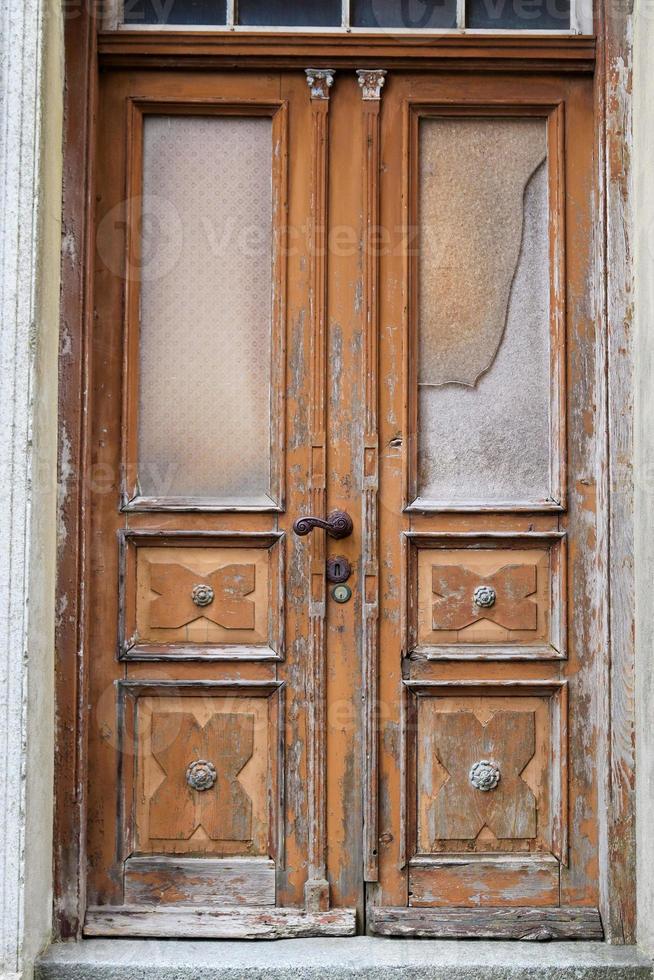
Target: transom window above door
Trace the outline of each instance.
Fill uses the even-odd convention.
[[[211,28],[218,30],[273,30],[278,29],[357,32],[394,32],[503,31],[572,33],[592,33],[592,14],[588,0],[109,0],[105,27],[110,29]]]

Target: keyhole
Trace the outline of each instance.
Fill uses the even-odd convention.
[[[348,580],[351,574],[351,566],[347,559],[342,556],[335,556],[328,559],[327,564],[327,577],[329,582],[336,583],[342,583]]]

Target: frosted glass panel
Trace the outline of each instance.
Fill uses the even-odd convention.
[[[270,118],[145,116],[143,180],[144,191],[143,278],[141,297],[139,449],[139,483],[142,496],[216,498],[222,501],[247,504],[263,503],[270,490],[271,394],[272,192],[272,139]],[[164,247],[155,253],[166,258],[152,268],[147,263],[147,249],[164,235]]]
[[[419,281],[419,458],[418,491],[421,500],[454,504],[541,502],[551,496],[550,404],[549,227],[545,121],[502,119],[425,119],[421,121],[419,194],[420,234]]]

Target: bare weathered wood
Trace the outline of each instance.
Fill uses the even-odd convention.
[[[596,134],[600,190],[599,209],[603,214],[602,235],[597,234],[596,315],[605,328],[597,333],[607,378],[604,422],[608,435],[608,464],[601,488],[604,506],[599,516],[603,552],[606,562],[598,588],[608,590],[608,601],[602,610],[608,659],[601,666],[610,673],[602,721],[606,738],[603,747],[608,757],[600,784],[602,807],[607,816],[602,835],[602,908],[608,936],[614,942],[634,943],[636,935],[635,746],[635,611],[634,607],[633,346],[634,293],[633,278],[631,181],[633,4],[600,4],[598,8],[598,66],[595,89],[598,124]]]
[[[413,859],[410,866],[409,904],[414,907],[446,907],[454,905],[472,907],[512,907],[516,905],[516,894],[525,907],[549,907],[558,905],[559,897],[560,867],[556,858],[543,856],[480,855],[472,861],[469,856],[448,856]]]
[[[125,902],[137,906],[164,904],[203,906],[275,906],[275,863],[268,859],[243,859],[221,860],[153,856],[129,858],[125,867]]]
[[[603,930],[599,910],[591,908],[545,909],[540,908],[434,909],[379,908],[370,909],[370,929],[373,934],[386,936],[451,939],[510,939],[526,941],[573,940],[603,940]]]
[[[84,635],[86,614],[84,586],[88,571],[87,551],[84,546],[90,484],[83,476],[89,459],[89,442],[91,345],[87,342],[93,311],[94,228],[92,223],[95,171],[95,122],[97,83],[96,5],[88,4],[79,9],[79,16],[65,18],[64,146],[59,380],[58,515],[56,610],[56,701],[54,855],[54,937],[63,941],[80,936],[86,891],[84,872],[86,857],[86,745],[88,714],[86,710],[87,666]]]
[[[162,938],[268,940],[325,936],[347,937],[355,934],[355,909],[339,909],[318,913],[311,913],[297,909],[269,909],[237,908],[229,909],[161,907],[157,909],[142,907],[125,906],[118,908],[90,908],[87,913],[84,929],[85,936]]]

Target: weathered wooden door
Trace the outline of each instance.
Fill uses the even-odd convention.
[[[325,532],[303,539],[290,531],[296,518],[326,513],[327,356],[324,221],[327,187],[326,80],[293,73],[115,73],[103,79],[99,120],[96,315],[93,338],[92,565],[89,591],[90,705],[87,934],[272,936],[354,931],[353,910],[363,891],[357,859],[332,892],[340,909],[331,913],[326,865]],[[333,807],[347,808],[336,783],[331,792]]]
[[[371,894],[370,926],[382,934],[549,936],[602,935],[597,908],[598,693],[602,667],[598,462],[602,457],[598,356],[601,350],[588,289],[592,266],[592,110],[585,80],[392,74],[381,98],[381,227],[409,229],[408,249],[400,255],[387,248],[380,256],[379,318],[380,368],[380,627],[378,696],[382,710],[379,745],[378,886]]]
[[[598,936],[597,781],[593,753],[601,672],[598,583],[598,345],[587,285],[591,268],[592,108],[585,78],[297,68],[276,71],[107,71],[101,84],[97,193],[96,317],[92,341],[93,372],[88,619],[90,686],[87,934],[246,936],[352,934],[356,922],[384,934]]]

